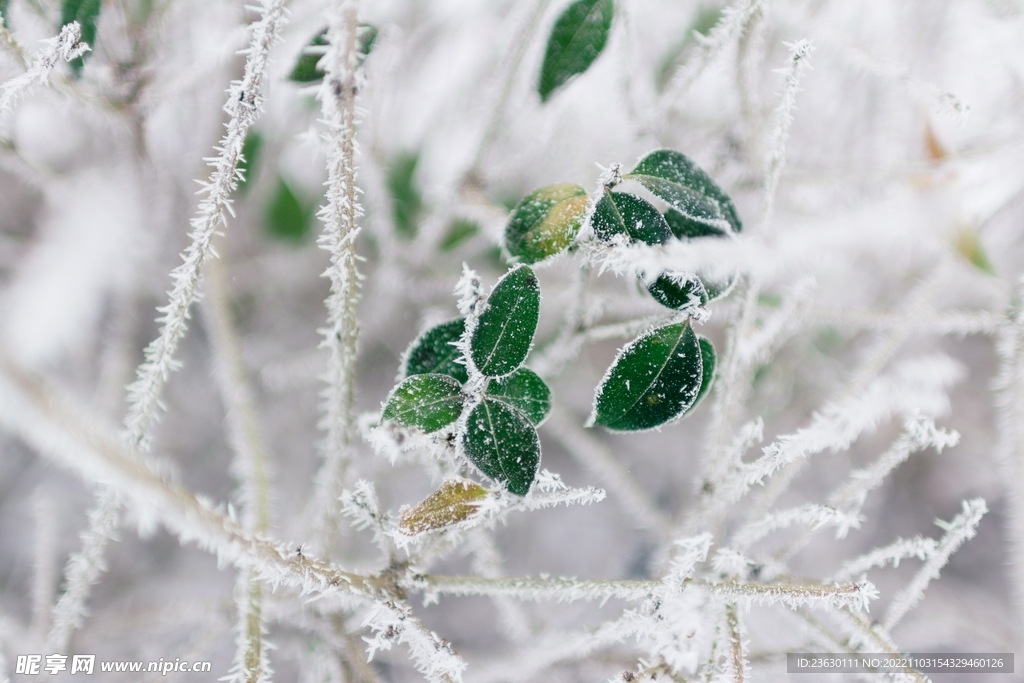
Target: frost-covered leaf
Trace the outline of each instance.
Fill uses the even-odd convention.
[[[725,219],[734,232],[739,232],[742,227],[738,214],[732,201],[710,177],[691,160],[681,153],[673,150],[663,149],[652,152],[644,157],[631,172],[623,177],[638,182],[689,219],[715,226]]]
[[[382,416],[384,420],[390,420],[407,427],[417,427],[428,433],[436,431],[457,420],[462,410],[464,399],[461,392],[462,384],[450,376],[436,373],[415,375],[406,379],[394,389],[388,399]]]
[[[533,425],[524,413],[506,402],[492,398],[485,398],[469,415],[462,443],[465,454],[487,476],[502,483],[510,493],[522,496],[528,492],[537,472],[541,455],[539,438]]]
[[[596,206],[590,222],[596,238],[606,241],[611,240],[615,235],[626,234],[634,241],[638,241],[653,245],[665,243],[672,235],[667,222],[657,209],[648,202],[632,194],[617,192],[606,192]]]
[[[466,324],[462,317],[435,326],[427,330],[414,340],[407,351],[404,372],[406,377],[423,374],[435,373],[447,375],[464,384],[468,379],[466,365],[456,362],[462,355],[454,345],[461,338]]]
[[[481,373],[489,377],[501,377],[514,371],[522,364],[529,352],[539,317],[540,294],[538,281],[533,271],[528,266],[522,265],[509,271],[498,281],[487,300],[485,310],[480,317],[471,341],[471,352],[474,363]]]
[[[292,71],[289,76],[290,80],[301,83],[311,83],[321,80],[325,74],[317,65],[327,45],[327,29],[325,28],[316,35],[303,50]],[[378,36],[378,29],[374,26],[367,24],[358,24],[358,63],[361,64],[371,52]]]
[[[676,238],[684,240],[705,237],[721,237],[726,235],[725,231],[719,228],[700,221],[689,218],[674,208],[669,207],[663,215],[672,233]]]
[[[95,52],[96,26],[102,7],[102,0],[63,0],[61,7],[61,27],[77,20],[81,30],[80,41],[89,45],[94,49],[70,61],[69,64],[74,75],[79,76],[84,65],[85,57]]]
[[[309,233],[314,213],[313,207],[305,205],[283,178],[279,178],[277,188],[266,210],[265,219],[268,232],[271,236],[285,240],[300,241]]]
[[[415,506],[402,512],[399,522],[399,530],[408,535],[414,535],[433,530],[441,529],[466,520],[478,510],[477,503],[487,495],[487,490],[473,481],[458,479],[443,481],[437,490]]]
[[[539,426],[546,418],[551,409],[550,390],[542,378],[532,371],[526,368],[520,368],[507,377],[490,381],[486,391],[487,395],[510,404],[524,413],[535,426]]]
[[[419,152],[404,152],[397,155],[390,163],[387,173],[387,186],[392,202],[392,215],[396,231],[403,237],[409,239],[415,237],[418,229],[418,224],[423,207],[423,199],[415,181],[415,173],[419,163]]]
[[[696,397],[687,412],[697,406],[710,390],[713,385],[716,376],[715,372],[717,364],[717,359],[715,350],[713,345],[707,338],[698,335],[698,343],[700,347],[702,362],[702,374],[701,385]]]
[[[550,95],[573,77],[586,71],[601,53],[607,41],[614,13],[614,0],[578,0],[567,7],[555,22],[547,46],[538,84],[538,92],[542,101],[547,101]]]
[[[526,197],[513,209],[505,231],[505,246],[511,256],[524,263],[533,264],[555,255],[569,247],[582,224],[587,209],[587,196],[584,188],[574,184],[558,184],[539,189]]]
[[[700,390],[703,372],[701,348],[691,327],[688,321],[665,326],[649,331],[624,347],[597,389],[591,423],[622,431],[634,431],[654,428],[679,417],[693,404]]]
[[[654,299],[664,306],[673,309],[680,310],[696,304],[703,305],[708,302],[709,296],[701,280],[696,275],[668,272],[662,274],[653,282],[648,285],[647,289]]]

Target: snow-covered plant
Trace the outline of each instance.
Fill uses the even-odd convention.
[[[1018,83],[1024,11],[1013,2],[919,2],[588,0],[473,2],[262,0],[249,6],[217,0],[0,0],[0,511],[0,682],[28,678],[26,655],[94,654],[102,662],[139,662],[151,679],[258,681],[750,681],[782,679],[789,653],[1012,652],[1024,638],[1024,340]],[[857,674],[868,680],[928,681],[928,672],[910,668]],[[146,671],[155,661],[212,663],[209,673]]]

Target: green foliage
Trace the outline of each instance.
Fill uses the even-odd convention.
[[[665,201],[687,218],[714,227],[719,227],[724,219],[736,233],[743,227],[732,201],[707,174],[683,154],[672,150],[662,149],[651,153],[644,157],[631,172],[624,177],[638,182],[654,194]]]
[[[87,43],[94,51],[97,30],[96,26],[102,7],[102,0],[63,0],[61,7],[61,27],[76,20],[81,28],[81,42]],[[68,63],[75,77],[80,77],[84,64],[84,59],[92,53],[88,52]]]
[[[664,217],[673,235],[678,239],[685,240],[706,237],[719,237],[726,236],[726,232],[720,228],[690,218],[670,206],[665,212]]]
[[[283,178],[279,177],[276,190],[265,211],[265,220],[268,233],[275,238],[296,242],[301,241],[309,233],[314,213],[313,206],[302,202]]]
[[[486,390],[488,396],[503,401],[520,410],[534,425],[539,427],[547,417],[551,409],[550,390],[546,383],[534,372],[526,368],[521,368],[506,377],[490,381]]]
[[[463,243],[476,235],[480,232],[480,227],[476,222],[469,219],[459,217],[453,220],[439,246],[441,252],[451,252]]]
[[[302,52],[289,76],[290,81],[301,83],[313,83],[322,80],[325,74],[317,65],[324,52],[324,48],[328,45],[327,38],[328,29],[325,28],[312,38]],[[378,28],[368,24],[359,24],[357,38],[358,64],[362,64],[371,52],[378,36]]]
[[[388,169],[386,183],[392,202],[392,215],[396,231],[404,238],[411,239],[417,234],[418,223],[423,207],[423,200],[415,181],[415,174],[419,161],[419,152],[404,152],[397,155],[391,162]]]
[[[498,281],[487,300],[485,311],[481,314],[470,344],[470,351],[475,365],[484,376],[499,377],[510,374],[522,364],[529,352],[538,321],[540,300],[539,284],[535,275],[528,266],[521,265],[509,271]]]
[[[701,279],[692,274],[664,273],[653,282],[648,285],[647,289],[654,299],[664,306],[677,310],[684,309],[692,305],[692,297],[695,297],[700,306],[706,304],[709,298]]]
[[[421,374],[407,378],[393,390],[386,403],[382,416],[384,420],[389,420],[408,427],[417,427],[428,433],[436,431],[457,420],[462,410],[464,400],[461,383],[448,375],[438,374]]]
[[[10,24],[8,16],[8,9],[10,0],[0,0],[0,24],[5,25],[9,30]]]
[[[512,257],[525,263],[532,264],[542,261],[563,251],[570,246],[583,222],[587,207],[587,193],[583,187],[573,184],[559,184],[540,189],[527,196],[513,210],[505,230],[505,246]]]
[[[672,234],[666,221],[656,208],[646,201],[632,194],[606,191],[595,207],[591,223],[595,236],[599,239],[607,241],[620,234],[627,234],[631,240],[651,244],[662,244],[671,238]]]
[[[456,362],[462,355],[454,345],[461,337],[465,328],[465,319],[459,318],[435,326],[427,330],[414,340],[406,354],[405,369],[405,376],[434,373],[447,375],[464,384],[468,379],[467,369],[464,364]]]
[[[573,77],[586,71],[602,52],[608,39],[614,12],[614,0],[576,0],[564,10],[555,23],[549,38],[537,88],[542,101],[546,101],[554,91],[561,87]]]
[[[262,136],[259,132],[250,129],[243,143],[242,156],[238,164],[238,169],[243,174],[238,184],[238,190],[244,194],[248,189],[253,179],[260,158],[260,154],[264,141]]]
[[[591,422],[618,431],[634,431],[655,428],[679,417],[693,404],[700,390],[703,374],[701,349],[696,336],[687,320],[651,330],[624,347],[597,390]]]
[[[504,401],[486,397],[469,415],[462,441],[462,449],[472,462],[487,476],[502,483],[510,493],[522,496],[528,492],[538,469],[541,453],[539,438],[535,429],[526,414]]]

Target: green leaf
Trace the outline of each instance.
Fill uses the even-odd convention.
[[[732,201],[707,174],[683,154],[672,150],[664,149],[647,154],[625,178],[635,180],[688,218],[715,227],[723,227],[721,221],[726,221],[734,232],[739,232],[743,227]]]
[[[464,399],[461,392],[462,384],[453,378],[442,374],[421,374],[407,378],[393,390],[386,403],[382,416],[384,420],[390,420],[404,426],[421,428],[426,433],[434,432],[456,421],[462,410]]]
[[[510,374],[522,364],[529,352],[538,321],[540,300],[539,284],[534,273],[528,266],[520,265],[509,271],[497,282],[486,303],[486,308],[480,316],[471,340],[470,348],[473,361],[481,373],[489,377],[499,377]]]
[[[7,27],[9,29],[11,28],[9,20],[8,15],[9,0],[0,0],[0,23]]]
[[[412,508],[401,512],[398,528],[407,535],[414,535],[428,531],[442,529],[466,520],[479,510],[479,503],[487,494],[487,490],[475,482],[457,479],[444,481],[435,492]]]
[[[693,404],[685,411],[688,412],[698,405],[704,397],[710,390],[716,377],[715,371],[717,362],[715,349],[711,342],[707,338],[698,335],[698,342],[700,349],[702,360],[702,376],[701,385]]]
[[[614,12],[614,0],[578,0],[567,7],[555,22],[547,46],[538,84],[538,92],[543,103],[554,92],[573,77],[586,71],[601,53],[608,39]]]
[[[677,310],[681,310],[692,305],[691,296],[696,296],[698,305],[704,305],[708,302],[709,296],[702,281],[696,275],[670,272],[664,272],[655,281],[647,285],[647,289],[654,299],[664,306]]]
[[[525,197],[513,210],[505,230],[505,246],[511,256],[525,263],[533,264],[555,255],[568,248],[576,236],[586,214],[587,204],[586,189],[576,184],[557,184],[540,189]]]
[[[509,404],[523,412],[534,425],[539,427],[549,414],[551,406],[549,386],[534,372],[526,368],[521,368],[504,378],[490,381],[486,390],[486,395]]]
[[[277,188],[266,210],[265,218],[269,234],[277,238],[297,242],[302,240],[309,232],[313,215],[312,207],[305,206],[283,178],[279,178]]]
[[[292,71],[289,76],[290,80],[301,83],[310,83],[322,80],[325,74],[317,65],[324,52],[324,48],[328,45],[327,38],[328,29],[324,28],[312,39],[303,50]],[[368,24],[359,24],[357,34],[358,43],[357,48],[358,55],[357,62],[360,66],[372,50],[378,35],[378,28]]]
[[[521,496],[527,493],[536,475],[541,455],[539,438],[535,429],[526,415],[506,402],[486,397],[469,415],[462,443],[465,454],[487,476],[502,483],[509,492]]]
[[[693,404],[700,390],[703,373],[701,348],[689,322],[685,321],[654,329],[642,335],[624,347],[597,389],[591,424],[598,424],[613,430],[634,431],[655,428],[679,417]]]
[[[242,173],[242,178],[238,184],[238,190],[244,194],[247,190],[251,183],[257,167],[263,143],[263,138],[261,134],[256,131],[250,129],[243,143],[242,156],[238,163],[238,168]]]
[[[454,343],[459,341],[464,331],[465,323],[463,317],[432,327],[424,332],[412,342],[406,355],[405,366],[405,376],[435,373],[447,375],[463,384],[468,380],[467,370],[464,364],[455,362],[462,356]]]
[[[452,251],[460,245],[480,232],[480,228],[479,224],[472,220],[460,217],[453,220],[449,226],[448,230],[441,242],[439,247],[442,252],[448,252]]]
[[[76,78],[80,76],[84,63],[84,58],[95,51],[96,25],[102,6],[101,0],[63,0],[61,8],[61,27],[74,21],[79,23],[81,30],[80,41],[88,44],[92,50],[68,63]]]
[[[720,228],[689,218],[675,209],[670,207],[665,213],[664,217],[673,235],[680,240],[684,240],[705,237],[724,237],[727,233]]]
[[[392,201],[392,215],[396,231],[403,237],[409,239],[415,237],[423,204],[422,197],[415,183],[415,174],[419,159],[419,152],[404,152],[397,155],[392,161],[388,169],[386,182]]]
[[[666,221],[654,206],[639,197],[628,193],[606,192],[596,206],[591,221],[591,225],[595,235],[599,239],[609,242],[615,235],[626,234],[633,240],[653,245],[664,243],[673,236]]]

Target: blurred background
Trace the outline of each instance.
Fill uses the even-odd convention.
[[[996,385],[1019,296],[1024,208],[1024,5],[1013,0],[778,0],[756,4],[756,20],[716,42],[712,28],[731,17],[722,3],[619,0],[607,45],[592,67],[542,103],[535,89],[549,29],[568,2],[375,0],[360,7],[360,19],[377,29],[359,99],[362,288],[356,405],[359,413],[377,411],[393,385],[407,344],[425,327],[457,316],[452,290],[465,262],[490,286],[508,267],[499,244],[509,209],[534,189],[564,181],[595,189],[602,168],[618,161],[627,169],[648,150],[668,146],[692,157],[731,194],[765,254],[755,320],[769,321],[801,291],[800,307],[776,351],[755,369],[743,418],[763,417],[765,442],[800,428],[852,386],[908,361],[943,354],[954,361],[959,379],[921,408],[962,437],[957,447],[915,454],[866,500],[862,527],[841,540],[825,529],[790,561],[793,575],[822,578],[858,554],[901,537],[940,536],[935,518],[952,519],[965,498],[984,497],[990,512],[893,635],[902,649],[922,652],[1012,652],[1021,640],[1024,572],[1013,533],[1024,534],[1024,480],[1017,476],[1008,393]],[[223,129],[225,88],[241,74],[252,13],[236,0],[111,0],[103,2],[92,53],[78,78],[61,71],[75,89],[37,87],[0,120],[0,342],[16,363],[53,379],[115,426],[126,412],[124,390],[151,339],[196,206],[195,182]],[[273,469],[271,534],[300,546],[305,530],[302,514],[320,464],[318,420],[327,254],[316,245],[326,172],[314,88],[290,78],[304,46],[327,25],[320,3],[294,0],[281,44],[274,46],[263,112],[247,138],[246,177],[217,248],[226,269],[232,308]],[[225,674],[234,654],[234,571],[161,529],[139,528],[129,514],[88,602],[90,612],[71,649],[107,659],[210,659]],[[97,490],[11,436],[0,439],[0,646],[8,658],[40,650],[68,556],[76,549]],[[503,573],[614,578],[653,577],[660,542],[611,496],[600,504],[515,514],[493,534]],[[152,447],[182,485],[218,504],[236,500],[237,491],[205,319],[195,310]],[[477,674],[536,634],[583,627],[620,612],[624,604],[526,604],[527,634],[511,632],[491,600],[446,598],[416,612],[470,662],[465,680],[501,680]],[[669,519],[684,513],[695,499],[712,406],[707,402],[686,419],[656,432],[623,435],[588,429]],[[543,296],[536,355],[549,349],[582,289],[595,325],[662,313],[632,277],[582,270],[578,255],[567,255],[538,270]],[[575,434],[589,414],[593,391],[626,337],[592,343],[554,364],[549,376],[563,431]],[[857,440],[848,451],[820,453],[798,472],[779,505],[822,500],[850,471],[875,459],[901,432],[895,418]],[[289,594],[267,607],[272,662],[279,680],[332,680],[310,664],[324,644]],[[790,43],[804,38],[814,45],[800,83],[773,218],[762,223],[762,196]],[[355,473],[374,482],[385,507],[394,510],[427,496],[437,482],[416,462],[393,464],[357,439]],[[785,680],[786,636],[804,629],[781,607],[753,608],[748,619],[756,680]],[[51,0],[0,2],[7,27],[32,51],[58,30],[61,8]],[[556,665],[543,675],[556,681],[606,680],[636,663],[628,643]],[[574,486],[608,486],[542,426],[543,465]],[[870,614],[876,618],[921,564],[909,561],[868,574],[881,593]],[[367,532],[350,531],[337,561],[355,569],[381,569]],[[722,353],[740,302],[726,296],[701,330]],[[418,679],[398,647],[372,662],[381,681]],[[431,571],[472,573],[473,558],[456,553]],[[0,53],[3,80],[21,73],[13,57]],[[992,675],[954,680],[1013,680]]]

